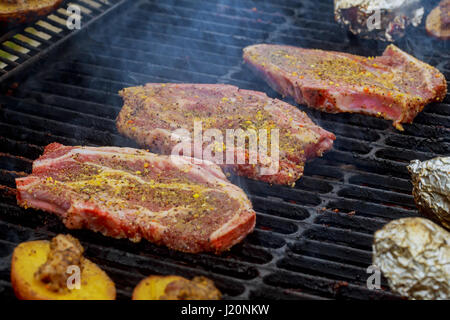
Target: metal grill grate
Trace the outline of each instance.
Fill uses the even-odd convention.
[[[23,72],[28,67],[35,63],[56,49],[74,35],[83,29],[76,29],[70,30],[66,23],[69,17],[75,15],[68,8],[75,5],[80,9],[80,20],[84,28],[92,24],[125,2],[125,0],[74,0],[64,2],[59,9],[31,24],[24,27],[9,27],[9,30],[0,35],[0,82]]]
[[[133,142],[117,134],[114,121],[123,103],[116,92],[124,87],[149,82],[177,82],[230,83],[243,88],[267,92],[270,96],[281,98],[242,64],[241,53],[244,46],[260,42],[278,43],[371,55],[379,54],[386,44],[373,41],[358,41],[336,27],[332,12],[332,1],[289,1],[242,0],[222,1],[169,0],[165,1],[137,1],[124,12],[113,19],[104,19],[102,25],[68,49],[64,56],[57,57],[23,83],[16,84],[0,97],[0,236],[0,294],[11,299],[13,295],[9,282],[9,266],[12,250],[17,243],[32,239],[47,239],[56,233],[67,231],[54,216],[40,212],[25,211],[16,205],[13,189],[15,177],[26,175],[31,169],[32,160],[38,157],[46,144],[57,141],[65,144],[136,146]],[[71,231],[86,247],[88,256],[106,270],[116,283],[119,298],[129,298],[135,283],[149,274],[178,274],[184,276],[204,275],[212,278],[228,298],[318,299],[322,298],[389,299],[398,297],[390,293],[383,280],[384,290],[373,291],[366,288],[366,269],[371,263],[371,246],[373,232],[392,219],[417,215],[405,166],[411,159],[426,159],[439,155],[448,155],[450,148],[450,101],[448,96],[443,103],[428,106],[403,133],[393,129],[388,121],[360,115],[334,115],[322,113],[299,106],[324,128],[335,133],[337,138],[334,148],[323,157],[307,164],[304,177],[294,187],[273,186],[239,177],[232,177],[233,181],[247,191],[257,212],[257,228],[242,243],[221,256],[206,254],[193,255],[176,252],[144,242],[139,244],[102,237],[89,231]],[[446,45],[427,37],[422,29],[416,29],[398,45],[423,60],[437,66],[449,78],[450,62]]]

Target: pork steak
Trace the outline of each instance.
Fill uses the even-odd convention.
[[[150,83],[145,85],[123,89],[120,94],[124,99],[124,105],[116,121],[119,132],[135,140],[142,146],[163,154],[171,154],[176,146],[184,139],[188,138],[193,150],[190,154],[180,153],[186,156],[202,158],[209,144],[218,143],[218,148],[214,148],[214,156],[220,153],[224,154],[220,161],[215,158],[206,158],[239,175],[271,183],[293,185],[303,174],[304,162],[308,159],[321,155],[332,147],[335,136],[331,133],[314,124],[308,116],[293,106],[280,100],[270,98],[262,92],[243,90],[231,85],[217,84],[200,84]],[[226,144],[226,137],[232,130],[239,139],[252,129],[256,134],[265,129],[267,133],[265,143],[255,134],[258,146],[266,146],[268,158],[261,157],[260,149]],[[224,137],[219,144],[219,140],[203,141],[199,147],[195,141],[195,122],[201,122],[203,133],[211,129],[220,132]],[[185,130],[185,135],[177,139],[180,134],[174,135],[179,129]],[[273,129],[278,129],[278,140],[273,139]],[[239,151],[244,154],[244,161],[238,161]],[[280,152],[276,158],[272,151],[274,146]],[[267,167],[274,168],[273,163],[276,162],[276,170],[270,173]],[[229,159],[228,152],[232,153],[233,162]],[[256,158],[258,161],[249,161]],[[195,152],[200,148],[200,153]]]
[[[445,78],[438,70],[406,53],[393,45],[389,45],[381,57],[369,58],[345,53],[278,45],[260,44],[246,47],[243,52],[243,58],[254,70],[264,78],[273,89],[284,95],[293,97],[297,102],[326,112],[335,113],[343,112],[360,113],[392,120],[395,127],[403,131],[402,123],[411,123],[418,113],[429,103],[443,100],[447,91],[447,86]]]
[[[47,146],[43,155],[33,163],[32,175],[16,179],[18,204],[25,208],[30,207],[50,212],[59,216],[69,229],[87,228],[115,238],[127,238],[136,243],[144,238],[157,244],[162,244],[176,250],[195,253],[203,251],[222,252],[240,241],[253,230],[255,223],[255,213],[249,200],[242,190],[228,181],[219,167],[211,163],[193,164],[182,157],[163,156],[132,148],[104,147],[74,147],[54,143]]]

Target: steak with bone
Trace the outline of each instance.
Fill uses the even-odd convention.
[[[258,44],[244,48],[243,59],[259,74],[265,79],[272,88],[285,96],[293,97],[297,103],[331,113],[349,112],[354,113],[360,113],[392,120],[395,127],[403,131],[402,123],[411,123],[418,113],[429,103],[441,101],[445,98],[447,87],[445,76],[435,68],[409,55],[392,44],[387,47],[382,56],[371,58],[344,53],[279,45]]]
[[[123,89],[120,94],[124,99],[124,105],[116,121],[119,132],[135,140],[143,147],[148,147],[153,151],[169,155],[182,140],[193,146],[189,155],[183,151],[179,154],[200,158],[204,156],[208,147],[215,148],[208,159],[239,175],[271,183],[293,185],[303,174],[304,162],[308,159],[319,156],[332,147],[335,136],[315,124],[307,115],[288,103],[270,98],[262,92],[243,90],[231,85],[219,84],[199,84],[151,83],[141,86]],[[196,142],[195,123],[201,122],[204,133],[210,129],[223,135],[222,140]],[[248,146],[226,143],[226,137],[231,131],[237,139],[248,139]],[[260,149],[250,147],[250,132],[255,132],[254,138]],[[273,139],[273,128],[278,130],[278,140]],[[259,131],[267,132],[265,139],[260,139]],[[215,156],[222,152],[221,160]],[[242,161],[239,161],[239,154],[243,154]],[[275,158],[276,149],[280,152]],[[249,161],[254,158],[258,161]]]
[[[157,244],[162,244],[176,250],[193,253],[207,251],[219,253],[229,248],[240,241],[253,230],[255,223],[255,213],[249,200],[242,190],[228,181],[219,167],[211,163],[193,164],[183,157],[156,155],[139,149],[111,147],[74,147],[54,143],[47,146],[43,155],[34,161],[32,174],[26,177],[16,179],[18,204],[26,208],[31,207],[53,213],[60,217],[69,229],[87,228],[115,238],[127,238],[136,243],[144,238]]]

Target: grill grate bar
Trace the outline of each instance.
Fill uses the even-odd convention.
[[[76,61],[72,65],[77,71],[71,71],[65,68],[61,68],[64,72],[71,73],[71,76],[79,76],[81,75],[87,79],[100,79],[105,83],[108,81],[112,81],[112,85],[122,84],[121,89],[128,86],[132,86],[148,82],[172,82],[179,83],[182,81],[167,77],[169,76],[164,77],[163,72],[160,73],[163,75],[153,75],[149,76],[144,73],[136,72],[131,72],[124,73],[118,69],[114,69],[112,65],[107,67]],[[56,88],[60,88],[65,85],[54,81],[42,80],[40,84],[35,83],[31,85],[38,90],[53,90]],[[91,73],[99,72],[104,73],[113,78],[114,80],[107,80],[106,76],[96,76],[96,77],[84,73],[85,71]],[[42,82],[52,82],[51,86],[57,86],[54,88],[42,88]],[[242,81],[233,81],[234,85],[248,86],[248,82]],[[82,84],[78,84],[76,85],[69,85],[74,88],[79,87],[75,90],[85,90],[86,85],[82,86]],[[115,105],[119,106],[123,105],[121,99],[115,99]],[[111,94],[111,90],[105,91],[94,89],[98,91],[104,91],[100,94]],[[115,89],[113,92],[115,98],[119,98]],[[117,81],[122,75],[125,80]],[[179,73],[179,70],[173,69],[175,74]],[[94,86],[97,81],[92,81]],[[201,77],[197,73],[196,77]],[[207,81],[201,81],[205,83]],[[124,82],[129,81],[131,82]]]
[[[8,59],[1,57],[0,58],[0,66],[2,62],[3,63],[4,63],[6,67],[6,69],[9,69],[14,67],[18,65],[17,63]]]
[[[371,252],[354,248],[349,248],[345,246],[333,244],[324,243],[319,241],[307,239],[302,239],[298,241],[288,245],[290,250],[291,250],[295,253],[305,255],[311,255],[321,257],[325,257],[329,259],[336,259],[345,263],[350,263],[361,266],[367,267],[371,260]]]
[[[31,57],[27,54],[22,53],[18,51],[16,51],[12,49],[8,46],[4,44],[1,44],[1,50],[10,54],[16,56],[20,58],[20,60],[25,60],[29,58]]]
[[[279,286],[293,290],[301,290],[299,292],[320,291],[324,297],[333,298],[343,297],[357,299],[394,299],[398,297],[388,292],[373,291],[363,287],[354,285],[344,281],[329,281],[326,279],[320,279],[320,277],[313,279],[306,275],[297,273],[293,274],[289,272],[280,270],[277,274],[272,274],[264,278],[265,283]]]
[[[25,48],[29,50],[30,57],[37,53],[39,50],[37,47],[33,46],[28,43],[23,41],[18,38],[12,38],[7,41],[9,41],[18,46]],[[14,50],[14,54],[16,53]]]
[[[248,38],[250,35],[257,39],[265,39],[268,35],[268,31],[257,29],[251,29],[239,27],[214,21],[206,21],[193,18],[186,19],[182,17],[158,12],[153,12],[153,18],[150,24],[143,13],[136,13],[129,17],[123,19],[119,22],[123,28],[128,28],[133,27],[132,21],[142,23],[142,28],[138,30],[154,31],[155,25],[164,28],[170,28],[173,26],[185,26],[191,29],[194,27],[189,27],[190,24],[195,23],[196,31],[201,31],[206,30],[213,33],[222,35],[235,36],[237,34],[241,37]]]
[[[9,137],[16,140],[30,143],[39,144],[45,145],[55,141],[60,141],[61,143],[65,143],[69,145],[77,145],[77,140],[64,137],[36,130],[33,130],[27,127],[24,127],[19,124],[12,125],[4,122],[0,120],[0,131],[4,137],[8,136]]]
[[[197,60],[195,57],[200,56],[199,61],[205,61],[214,65],[230,67],[228,66],[240,63],[240,57],[229,57],[214,53],[207,53],[201,50],[196,50],[192,48],[183,48],[175,45],[158,43],[159,45],[153,49],[152,54],[155,55],[178,58],[184,54],[188,53],[190,58],[192,56]],[[145,61],[149,55],[148,50],[142,49],[135,46],[130,49],[120,41],[116,43],[108,45],[106,42],[101,42],[95,41],[92,45],[92,49],[109,54],[119,53],[119,57],[130,53],[130,59],[137,58],[139,54],[143,58],[139,61]],[[91,52],[83,51],[84,54],[88,54]],[[103,50],[111,50],[111,52],[106,52]]]

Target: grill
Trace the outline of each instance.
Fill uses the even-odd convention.
[[[0,37],[0,82],[25,72],[29,68],[51,53],[55,52],[74,35],[82,31],[75,28],[72,30],[68,28],[66,22],[68,18],[74,16],[74,12],[70,10],[71,6],[76,6],[79,8],[80,20],[86,26],[94,24],[103,17],[107,15],[115,8],[120,6],[126,2],[123,0],[79,0],[71,2],[67,1],[57,10],[47,16],[28,26],[24,27],[7,27],[7,30]],[[88,30],[85,27],[83,31]]]
[[[333,1],[295,1],[235,0],[214,2],[205,0],[129,1],[110,1],[103,1],[102,9],[92,11],[92,23],[86,23],[81,31],[65,34],[43,42],[46,48],[60,47],[65,50],[34,50],[23,43],[32,53],[12,64],[1,59],[3,77],[14,76],[14,81],[3,81],[0,105],[0,293],[4,299],[13,299],[14,295],[9,281],[10,261],[13,248],[20,242],[35,239],[48,239],[56,234],[69,232],[53,215],[17,207],[14,194],[15,178],[30,173],[32,161],[43,152],[43,146],[52,142],[74,145],[104,146],[108,145],[137,147],[135,143],[119,135],[114,122],[123,102],[116,92],[124,87],[151,82],[189,82],[234,84],[242,88],[262,91],[273,97],[282,98],[256,77],[242,63],[241,54],[243,46],[265,42],[342,51],[364,55],[379,55],[387,44],[374,41],[356,39],[337,28],[333,18]],[[116,283],[119,299],[129,299],[134,286],[144,277],[153,274],[176,274],[187,277],[203,275],[212,279],[228,299],[399,299],[388,289],[386,280],[382,278],[382,290],[368,290],[366,269],[371,263],[371,246],[374,232],[390,220],[417,215],[406,165],[412,159],[426,159],[450,153],[450,101],[448,95],[444,102],[428,106],[404,132],[397,131],[385,120],[354,114],[330,115],[299,106],[317,123],[337,136],[333,150],[307,164],[304,177],[294,187],[276,186],[232,176],[232,180],[247,192],[257,212],[257,225],[254,232],[241,243],[222,255],[179,253],[144,241],[138,244],[104,237],[86,230],[69,231],[86,247],[86,256],[101,266]],[[409,33],[398,45],[422,60],[436,66],[449,78],[450,61],[446,44],[427,37],[422,27]],[[25,63],[39,59],[24,79]],[[17,30],[9,30],[0,40],[10,39]],[[92,0],[76,2],[84,6]]]

